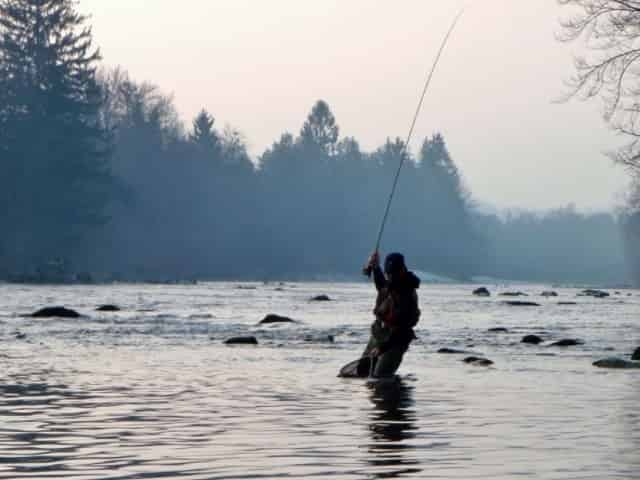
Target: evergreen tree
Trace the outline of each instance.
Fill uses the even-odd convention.
[[[423,218],[423,230],[426,234],[425,242],[427,255],[425,262],[437,271],[454,275],[460,278],[468,278],[471,274],[480,272],[486,265],[488,252],[486,242],[476,229],[472,220],[474,212],[471,204],[470,197],[459,172],[448,150],[443,136],[437,132],[430,138],[425,139],[421,149],[415,177],[420,186],[413,189],[418,192]]]
[[[328,105],[324,100],[317,101],[302,128],[300,134],[300,140],[303,145],[313,145],[319,148],[323,152],[330,155],[334,154],[339,134],[339,128],[336,123],[335,118]]]
[[[37,265],[48,262],[51,258],[69,257],[89,229],[106,221],[104,211],[112,185],[108,164],[111,148],[111,136],[100,122],[99,111],[104,99],[96,78],[96,64],[100,58],[99,50],[93,48],[91,29],[85,25],[87,18],[76,11],[76,3],[71,0],[0,0],[0,89],[4,92],[0,100],[0,128],[2,132],[2,169],[9,177],[11,202],[2,209],[2,224],[11,226],[11,235],[5,238],[5,255]]]
[[[217,133],[213,127],[215,120],[204,108],[196,117],[193,122],[193,130],[189,137],[190,141],[199,149],[207,155],[215,156],[219,154],[220,140]]]
[[[447,195],[463,209],[467,207],[469,195],[464,185],[458,169],[451,157],[443,137],[440,133],[435,133],[431,139],[426,138],[421,148],[420,159],[420,167],[425,170],[425,174],[429,177],[438,189]]]
[[[223,159],[225,164],[232,167],[236,170],[253,172],[254,168],[248,153],[245,139],[243,134],[238,130],[227,126],[224,130],[220,143],[221,152],[224,158]]]

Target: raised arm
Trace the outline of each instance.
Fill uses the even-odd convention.
[[[367,264],[366,271],[370,272],[373,276],[375,286],[378,291],[387,286],[387,281],[382,270],[380,266],[379,258],[379,254],[376,250],[369,258]]]
[[[387,285],[387,281],[381,268],[379,265],[375,265],[372,270],[373,273],[373,277],[376,288],[378,291],[386,287]]]

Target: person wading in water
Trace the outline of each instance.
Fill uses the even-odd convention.
[[[369,359],[369,362],[363,361],[357,370],[369,367],[369,373],[376,377],[386,377],[393,376],[399,367],[410,344],[416,337],[413,329],[420,319],[417,290],[420,284],[420,279],[412,272],[407,269],[403,255],[399,253],[392,253],[387,256],[384,263],[384,273],[379,264],[379,255],[377,251],[370,256],[366,269],[372,272],[375,285],[378,292],[374,311],[375,319],[371,327],[371,336],[363,355],[363,360]]]

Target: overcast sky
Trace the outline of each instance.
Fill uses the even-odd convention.
[[[383,144],[387,136],[405,138],[422,85],[447,28],[463,3],[468,6],[442,58],[416,128],[414,146],[435,131],[441,131],[476,200],[499,207],[548,208],[575,203],[580,209],[604,209],[620,204],[626,176],[602,154],[624,141],[611,133],[603,123],[599,103],[555,103],[566,91],[564,81],[572,75],[572,54],[581,52],[581,44],[562,45],[553,37],[559,30],[558,19],[570,12],[552,0],[403,0],[389,1],[367,0],[80,0],[81,11],[91,14],[95,41],[101,49],[106,66],[124,66],[136,80],[149,80],[174,97],[181,116],[188,122],[203,106],[215,116],[218,128],[228,124],[239,129],[246,136],[252,156],[257,156],[285,131],[297,133],[315,100],[324,98],[331,106],[343,135],[354,136],[366,151]]]

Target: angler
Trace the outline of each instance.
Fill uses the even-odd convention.
[[[372,271],[374,282],[378,293],[374,310],[375,319],[371,327],[371,337],[362,357],[370,359],[369,369],[371,376],[378,378],[393,376],[401,364],[404,355],[408,349],[411,342],[416,338],[414,329],[420,318],[417,290],[420,285],[420,279],[412,272],[407,269],[403,255],[399,253],[392,253],[387,256],[384,263],[384,273],[380,267],[378,252],[374,252],[369,259],[368,265]]]
[[[419,287],[420,281],[413,273],[407,270],[403,255],[396,253],[386,256],[384,274],[379,265],[379,251],[382,238],[404,161],[408,154],[404,154],[401,158],[395,174],[378,233],[374,251],[362,272],[368,276],[373,275],[378,294],[374,312],[376,319],[371,328],[371,338],[365,350],[363,357],[344,366],[339,373],[340,377],[392,377],[398,369],[403,357],[415,335],[413,330],[419,319],[418,297],[416,291]],[[450,37],[464,11],[463,8],[454,19],[441,44],[425,83],[403,147],[408,148],[425,97],[439,61]]]

